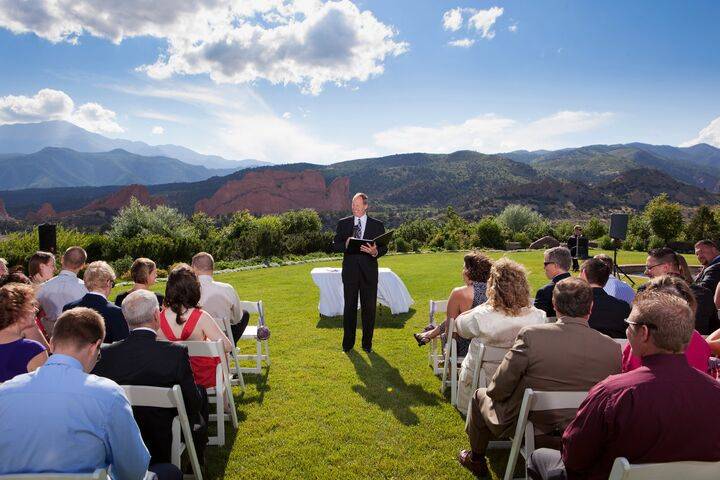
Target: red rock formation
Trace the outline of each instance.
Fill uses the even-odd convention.
[[[141,204],[153,207],[166,203],[162,197],[151,196],[146,186],[134,184],[122,188],[106,197],[94,201],[77,211],[72,213],[104,210],[105,211],[117,211],[130,204],[131,198],[135,197]]]
[[[12,218],[8,213],[5,206],[4,202],[0,197],[0,220],[12,220]]]
[[[270,214],[305,208],[309,208],[319,211],[349,210],[350,206],[349,189],[349,178],[345,177],[337,178],[327,187],[321,172],[310,170],[299,172],[292,172],[276,170],[262,170],[255,172],[249,172],[240,180],[230,180],[216,192],[211,198],[198,201],[195,206],[195,212],[201,211],[213,216],[247,210],[255,214]]]
[[[46,202],[41,205],[40,209],[36,212],[29,212],[26,217],[28,221],[35,223],[41,223],[58,216],[57,212],[56,212],[51,204]]]

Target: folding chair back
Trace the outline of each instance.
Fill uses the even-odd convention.
[[[432,339],[430,346],[429,357],[429,361],[433,368],[434,375],[442,375],[443,369],[439,367],[444,355],[442,345],[442,341],[437,337]],[[429,300],[429,325],[437,326],[435,315],[441,313],[443,314],[447,312],[447,300]]]
[[[194,341],[178,342],[176,343],[187,345],[190,357],[211,357],[218,358],[220,361],[216,368],[216,384],[215,388],[208,388],[207,391],[210,403],[216,403],[216,413],[210,415],[210,419],[216,421],[217,429],[217,436],[209,438],[208,444],[221,446],[225,444],[225,428],[224,423],[226,419],[231,419],[234,428],[238,428],[238,422],[227,363],[227,358],[224,351],[221,340],[213,342]],[[224,407],[226,399],[230,408],[230,415],[224,414]]]
[[[240,354],[238,346],[237,355],[238,360],[250,360],[255,362],[255,367],[243,367],[240,369],[242,373],[262,374],[262,362],[264,361],[267,366],[270,366],[270,357],[268,340],[260,340],[257,338],[258,328],[262,326],[266,326],[266,320],[262,301],[240,301],[241,308],[249,313],[258,315],[258,321],[257,325],[248,325],[239,340],[254,340],[256,344],[256,354]],[[262,352],[264,347],[265,353]]]
[[[0,479],[5,480],[85,480],[108,480],[107,471],[104,469],[98,469],[91,473],[39,473],[17,474],[0,475]]]
[[[144,386],[124,385],[125,394],[133,407],[175,408],[179,414],[173,419],[172,428],[172,435],[171,460],[174,465],[181,469],[181,455],[186,448],[196,480],[202,480],[202,474],[192,435],[192,431],[185,407],[183,396],[179,385],[175,385],[171,388]],[[183,442],[180,434],[181,430],[185,441]]]
[[[457,407],[458,382],[459,370],[458,366],[464,359],[464,357],[458,357],[458,351],[457,342],[453,335],[455,332],[455,319],[447,319],[447,338],[445,350],[443,372],[441,387],[441,393],[443,393],[449,384],[451,391],[451,404]]]
[[[473,392],[479,388],[486,388],[492,378],[488,378],[484,368],[485,363],[500,364],[509,350],[508,348],[501,348],[483,345],[481,343],[478,355],[478,360],[474,372],[471,388]],[[469,400],[468,408],[469,410],[472,396]]]
[[[231,385],[239,385],[242,390],[245,390],[245,384],[240,364],[239,351],[236,345],[238,339],[234,338],[229,318],[222,318],[221,328],[229,339],[233,347],[230,352],[226,354],[228,366],[230,373]]]
[[[609,478],[609,480],[675,480],[681,478],[684,480],[695,480],[716,479],[720,478],[720,462],[708,462],[686,461],[664,463],[642,464],[630,464],[628,460],[624,457],[620,457],[615,459]]]
[[[517,424],[505,473],[504,480],[511,480],[515,465],[520,454],[526,459],[526,473],[525,478],[527,478],[527,461],[530,455],[535,449],[535,436],[534,427],[529,418],[531,412],[568,409],[577,409],[587,396],[588,392],[576,391],[565,392],[561,391],[553,392],[540,392],[527,388],[525,390],[518,418]],[[523,448],[523,439],[525,443]]]

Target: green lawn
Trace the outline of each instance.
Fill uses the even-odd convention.
[[[374,340],[374,352],[369,355],[359,349],[360,331],[357,340],[356,351],[346,354],[341,351],[342,319],[338,317],[321,319],[317,310],[319,292],[310,277],[310,269],[320,266],[339,266],[340,261],[281,267],[220,275],[216,278],[234,285],[243,300],[264,300],[268,325],[272,333],[270,344],[272,365],[262,376],[246,375],[246,393],[235,392],[240,422],[238,431],[229,429],[225,448],[208,447],[208,478],[257,479],[473,478],[455,461],[456,453],[467,446],[463,419],[439,391],[439,381],[427,363],[427,347],[419,348],[410,334],[422,329],[428,322],[428,299],[446,299],[452,287],[459,286],[463,253],[436,253],[390,256],[380,259],[380,266],[389,267],[403,279],[415,302],[411,312],[393,317],[387,308],[379,307]],[[533,291],[546,282],[543,274],[542,252],[515,252],[507,255],[529,268]],[[645,253],[619,252],[619,263],[644,263]],[[504,453],[498,452],[492,456],[492,468],[502,474],[504,468]],[[502,253],[491,253],[496,259]]]

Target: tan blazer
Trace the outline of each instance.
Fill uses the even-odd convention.
[[[619,344],[609,337],[590,328],[584,319],[562,317],[553,323],[525,327],[519,332],[514,344],[497,370],[488,389],[479,389],[480,409],[487,425],[496,436],[507,437],[513,433],[525,389],[530,388],[539,391],[587,391],[597,383],[610,375],[620,373],[621,367],[621,352]],[[560,432],[574,416],[576,410],[535,413],[531,418],[539,433]]]

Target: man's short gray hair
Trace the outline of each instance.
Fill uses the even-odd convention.
[[[567,271],[570,269],[572,263],[570,250],[567,247],[555,247],[545,250],[544,254],[545,262],[551,262],[557,265],[561,269]]]
[[[155,312],[159,310],[159,304],[155,293],[144,289],[132,292],[122,301],[122,311],[125,319],[130,327],[136,327],[152,321],[154,317]]]

